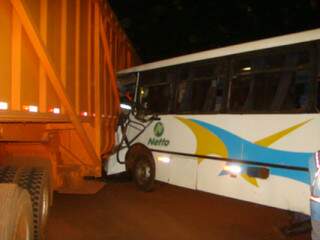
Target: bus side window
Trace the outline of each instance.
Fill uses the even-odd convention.
[[[147,72],[141,74],[141,78],[139,86],[139,103],[149,114],[154,113],[170,113],[170,101],[172,93],[171,87],[171,83],[167,82],[166,75],[162,72]]]
[[[126,75],[122,75],[117,77],[118,86],[120,94],[120,104],[131,105],[135,99],[135,91],[137,78],[136,74],[128,74]]]
[[[258,56],[255,55],[237,59],[235,59],[232,65],[233,73],[231,81],[229,110],[237,112],[285,112],[306,110],[308,106],[311,88],[311,77],[308,65],[310,62],[308,51],[302,50],[289,49],[287,55],[284,51],[276,52],[270,51]]]
[[[230,110],[236,112],[255,112],[268,111],[278,84],[279,74],[272,69],[277,65],[274,61],[268,62],[266,56],[251,56],[245,58],[233,60],[232,67],[233,73],[231,83],[231,89]],[[277,62],[281,62],[281,57],[276,55]]]
[[[253,77],[250,73],[252,70],[252,64],[251,59],[246,58],[246,59],[237,60],[233,60],[232,65],[232,74],[230,91],[230,95],[229,110],[232,111],[238,112],[245,109],[245,105],[249,105],[248,100],[250,91],[251,92],[254,85],[254,81]]]
[[[271,110],[279,110],[284,112],[289,111],[294,111],[299,112],[307,110],[310,102],[310,96],[312,88],[311,86],[312,82],[311,67],[311,61],[309,51],[304,50],[300,51],[295,51],[289,52],[286,56],[285,64],[282,70],[281,75],[280,81],[278,87]]]
[[[133,84],[123,85],[120,88],[120,102],[123,103],[129,104],[133,102],[134,98],[135,84],[134,82]]]
[[[177,83],[176,110],[179,113],[201,113],[218,112],[221,110],[223,98],[224,88],[224,75],[221,74],[223,68],[219,65],[215,63],[209,63],[207,62],[188,66],[188,68],[181,71],[180,78]]]
[[[191,81],[193,72],[189,68],[186,72],[185,69],[181,69],[176,85],[176,96],[175,111],[178,113],[184,113],[191,112],[191,109],[192,105],[191,105],[193,93],[192,90],[192,85]]]
[[[215,103],[220,101],[219,97],[220,98],[221,91],[216,90],[220,87],[220,79],[218,78],[216,79],[211,80],[213,81],[209,81],[209,84],[207,92],[205,96],[205,101],[202,108],[203,112],[218,111],[220,110],[221,106],[222,105],[218,106],[220,105]]]
[[[205,112],[220,112],[222,109],[224,97],[225,84],[226,80],[227,66],[225,62],[217,63],[214,67],[213,73],[210,78],[209,83],[210,81],[210,85],[205,96],[205,101],[203,106],[202,107],[202,111]]]

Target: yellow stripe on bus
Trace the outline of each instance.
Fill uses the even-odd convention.
[[[271,135],[255,142],[255,144],[265,147],[267,147],[271,145],[272,144],[290,133],[295,130],[301,127],[313,119],[309,119],[311,120],[308,120],[298,124],[286,129],[279,132]]]
[[[225,145],[221,139],[220,139],[215,135],[204,127],[200,126],[192,121],[187,119],[177,117],[178,121],[179,120],[189,127],[192,131],[196,137],[197,141],[197,145],[196,154],[199,155],[204,155],[215,154],[222,157],[228,157],[228,151]],[[198,162],[199,164],[202,162],[203,158],[198,158]]]

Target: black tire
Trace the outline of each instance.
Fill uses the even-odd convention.
[[[152,191],[154,188],[155,176],[155,163],[152,154],[149,149],[142,145],[135,150],[134,159],[134,164],[133,173],[134,181],[138,189],[147,192]]]
[[[29,193],[25,190],[19,187],[15,184],[0,184],[0,220],[1,226],[0,235],[0,239],[7,240],[15,239],[16,240],[33,240],[33,226],[32,205]]]
[[[16,174],[17,170],[17,168],[12,166],[6,166],[4,167],[0,167],[0,183],[14,183],[15,181]]]
[[[48,171],[40,168],[22,168],[18,170],[18,174],[17,184],[24,189],[26,189],[30,193],[32,204],[33,213],[34,237],[35,240],[41,240],[45,239],[47,223],[49,211],[51,193],[50,188]]]
[[[134,147],[130,147],[125,156],[125,167],[127,175],[132,179],[133,177],[134,161],[134,153],[135,155],[133,148]]]

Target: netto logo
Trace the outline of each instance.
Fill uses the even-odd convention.
[[[155,137],[153,137],[149,138],[147,145],[158,146],[167,147],[170,143],[171,142],[167,139],[162,137],[164,133],[164,127],[163,123],[159,122],[157,122],[154,127],[153,130]]]
[[[157,137],[161,137],[163,135],[164,131],[164,127],[162,123],[161,122],[157,122],[154,127],[153,132],[154,130],[154,135]]]

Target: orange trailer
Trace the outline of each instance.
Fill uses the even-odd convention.
[[[12,234],[18,234],[23,239],[43,239],[43,235],[47,212],[53,190],[71,193],[94,193],[101,187],[101,183],[84,181],[85,176],[101,176],[103,160],[101,156],[111,151],[114,145],[114,139],[119,111],[119,99],[114,72],[140,63],[128,39],[120,26],[107,1],[88,0],[0,0],[0,239],[13,239]],[[33,210],[32,214],[26,210],[31,203]],[[23,238],[30,233],[31,238]]]

